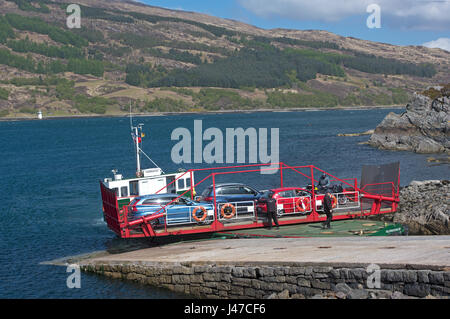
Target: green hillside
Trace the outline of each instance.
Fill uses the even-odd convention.
[[[195,20],[188,14],[166,10],[164,15],[156,8],[121,1],[81,1],[82,29],[68,29],[66,25],[66,7],[70,2],[42,0],[0,0],[0,117],[32,116],[40,109],[47,115],[118,114],[127,111],[131,102],[138,112],[172,112],[272,108],[287,108],[405,104],[412,92],[438,82],[448,82],[448,57],[443,51],[429,59],[422,52],[405,52],[397,55],[386,55],[383,50],[358,51],[332,38],[317,39],[288,37],[262,30],[256,33],[254,29],[238,23],[234,26],[216,25],[203,16]],[[422,53],[422,59],[413,58]]]

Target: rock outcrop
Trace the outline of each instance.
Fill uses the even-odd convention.
[[[450,84],[443,86],[430,88],[422,93],[415,93],[413,99],[406,107],[406,112],[400,115],[391,112],[385,118],[376,128],[369,140],[367,144],[383,149],[407,151],[413,151],[417,153],[445,153],[450,154],[450,132],[449,128],[450,118]]]
[[[444,180],[431,180],[427,181],[412,181],[409,186],[403,188],[400,192],[400,202],[398,210],[393,216],[393,221],[407,226],[409,234],[414,235],[446,235],[450,234],[449,224],[450,212],[450,181]]]

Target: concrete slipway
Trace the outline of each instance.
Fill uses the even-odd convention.
[[[450,236],[404,236],[400,237],[337,237],[315,238],[258,238],[215,240],[188,242],[155,247],[117,254],[109,254],[84,260],[84,262],[107,262],[111,261],[146,262],[253,262],[263,263],[282,262],[334,263],[357,264],[372,264],[423,265],[443,267],[450,267]]]
[[[448,298],[450,294],[450,236],[371,236],[381,225],[366,220],[355,226],[354,220],[350,226],[334,222],[332,230],[322,230],[319,225],[303,225],[306,229],[301,230],[296,226],[286,226],[271,231],[263,229],[247,230],[245,234],[235,233],[220,233],[213,237],[168,243],[145,243],[146,249],[138,245],[133,248],[124,243],[123,252],[106,251],[71,257],[51,262],[53,264],[79,264],[82,270],[120,279],[124,279],[165,288],[191,296],[203,298],[265,298],[271,294],[284,292],[284,295],[308,297],[335,293],[336,284],[345,283],[354,289],[367,286],[369,265],[375,264],[380,270],[381,287],[373,292],[378,298],[387,292],[399,292],[405,296],[420,297],[434,296]],[[248,238],[232,238],[243,235]]]

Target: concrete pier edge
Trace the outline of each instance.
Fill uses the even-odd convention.
[[[323,252],[323,239],[306,239],[290,240],[288,244],[305,245],[286,251],[281,250],[283,256],[288,255],[283,261],[274,254],[274,249],[280,249],[280,243],[285,241],[274,239],[263,239],[264,242],[248,239],[232,239],[210,242],[182,243],[165,247],[156,247],[120,254],[89,258],[75,261],[83,271],[119,279],[130,280],[144,284],[164,288],[195,298],[253,299],[274,298],[313,298],[319,295],[352,299],[381,298],[392,298],[395,292],[397,298],[448,298],[450,294],[449,236],[437,236],[435,237],[413,238],[409,237],[370,239],[333,239],[333,247],[340,247],[328,251],[330,255],[342,253],[342,258],[350,261],[326,261]],[[355,262],[355,252],[364,248],[379,249],[380,244],[389,251],[361,257],[365,260]],[[379,287],[369,287],[368,280],[371,274],[366,267],[374,263],[379,269]],[[249,257],[246,249],[251,249],[255,244],[254,257]],[[399,263],[397,255],[408,260]],[[383,258],[373,258],[381,253]],[[309,257],[310,261],[300,261]],[[239,258],[246,255],[246,260]],[[393,246],[386,247],[387,242]]]

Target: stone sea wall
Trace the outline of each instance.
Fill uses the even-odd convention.
[[[390,265],[379,265],[379,272],[374,272],[365,265],[345,264],[325,264],[279,263],[275,264],[241,263],[228,264],[206,263],[155,263],[133,262],[91,262],[86,264],[81,263],[80,268],[84,271],[104,275],[109,277],[135,281],[144,284],[165,288],[197,298],[214,298],[233,299],[237,298],[254,299],[274,298],[281,299],[294,298],[298,299],[315,298],[363,299],[396,298],[447,298],[450,294],[450,269],[430,266]],[[368,286],[368,278],[372,285],[375,283],[378,275],[380,286]]]

